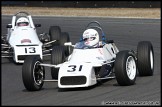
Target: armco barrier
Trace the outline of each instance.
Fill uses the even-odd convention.
[[[1,6],[24,6],[41,7],[69,7],[86,8],[106,8],[104,7],[111,8],[160,8],[161,6],[161,2],[159,1],[60,1],[62,0],[58,1],[7,1],[3,0],[5,1],[1,1]]]

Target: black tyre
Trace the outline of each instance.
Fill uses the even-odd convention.
[[[25,88],[29,91],[37,91],[41,89],[44,83],[44,81],[43,81],[45,78],[45,70],[43,66],[39,66],[38,64],[42,63],[42,61],[40,57],[41,56],[36,56],[36,55],[34,56],[30,56],[26,57],[26,58],[22,67],[22,77]]]
[[[64,47],[62,46],[54,46],[52,50],[51,59],[51,64],[56,65],[64,62],[65,58],[65,56]],[[58,76],[59,68],[53,68],[52,66],[51,71],[52,80],[53,79],[58,79]]]
[[[132,52],[128,51],[122,51],[117,54],[114,66],[115,73],[116,79],[119,85],[126,86],[133,85],[135,83],[137,71],[136,66],[135,57]]]
[[[153,47],[151,43],[152,42],[146,41],[142,41],[138,43],[137,50],[137,57],[138,71],[140,76],[151,76],[153,75],[154,67],[154,54]]]
[[[64,47],[65,52],[65,56],[69,56],[69,55],[71,52],[71,47],[69,46],[64,46],[65,41],[66,42],[70,42],[70,38],[68,33],[66,32],[62,32],[61,35],[60,41],[60,45]]]
[[[54,45],[60,45],[60,40],[61,32],[61,28],[58,26],[51,26],[49,30],[50,39],[51,41],[55,40],[57,41],[52,44]]]

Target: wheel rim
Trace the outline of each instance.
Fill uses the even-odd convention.
[[[37,65],[41,63],[38,61],[34,64],[33,74],[34,82],[38,85],[42,84],[44,75],[43,72],[43,68],[44,67]]]
[[[151,70],[153,70],[153,62],[154,64],[153,59],[153,53],[154,52],[150,51],[150,58]]]
[[[128,78],[132,80],[135,78],[136,74],[136,66],[134,58],[131,56],[130,55],[127,59],[126,64],[126,70]]]

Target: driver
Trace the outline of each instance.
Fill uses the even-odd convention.
[[[94,29],[88,29],[84,31],[83,36],[84,45],[88,47],[98,47],[99,45],[99,36],[98,32]]]
[[[27,18],[23,17],[22,17],[18,19],[16,25],[19,26],[28,26],[29,24],[29,20]]]

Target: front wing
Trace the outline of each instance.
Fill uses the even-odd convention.
[[[21,46],[16,46],[13,48],[14,50],[13,49],[14,53],[14,59],[16,63],[24,63],[24,60],[26,56],[31,55],[40,55],[40,56],[42,60],[42,46],[38,45],[32,45],[28,46],[20,45]]]
[[[63,63],[61,67],[60,65],[58,80],[58,87],[61,88],[71,88],[82,87],[86,87],[96,84],[97,82],[96,78],[93,64],[89,63],[82,63],[74,64],[64,63],[64,65]]]

